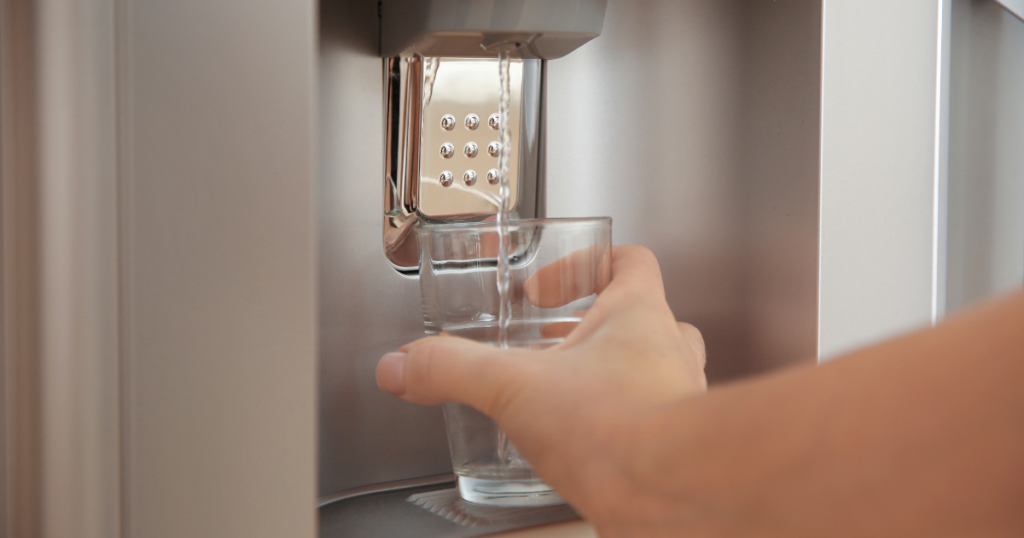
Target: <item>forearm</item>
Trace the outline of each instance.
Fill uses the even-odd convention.
[[[971,312],[938,327],[860,351],[824,366],[796,369],[714,390],[705,397],[678,402],[645,424],[634,471],[639,486],[676,508],[664,517],[682,530],[721,529],[793,536],[1024,535],[1024,406],[1024,293]]]

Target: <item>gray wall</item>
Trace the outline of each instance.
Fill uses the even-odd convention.
[[[1024,21],[1015,17],[992,0],[956,0],[953,5],[949,201],[947,299],[949,309],[954,310],[1020,286],[1024,281]]]
[[[647,244],[661,259],[670,302],[678,318],[695,323],[705,333],[709,354],[708,376],[716,383],[793,362],[814,361],[816,340],[820,3],[791,0],[769,2],[698,0],[688,2],[611,0],[602,37],[548,66],[548,216],[612,215],[615,242]],[[417,281],[396,275],[388,266],[381,248],[382,164],[382,68],[377,53],[376,1],[338,2],[321,1],[320,82],[320,493],[324,495],[366,484],[451,471],[440,410],[417,408],[380,393],[372,380],[377,357],[422,334]]]

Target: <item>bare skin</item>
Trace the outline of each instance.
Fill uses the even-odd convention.
[[[656,259],[641,246],[614,247],[611,280],[582,322],[559,347],[543,351],[501,350],[449,336],[420,339],[381,359],[376,373],[379,387],[407,401],[428,406],[450,401],[469,404],[496,419],[539,474],[562,494],[606,538],[632,537],[803,536],[1024,536],[1024,293],[1018,293],[952,318],[941,325],[862,350],[822,366],[798,367],[705,391],[703,342],[696,328],[676,322],[666,302]]]

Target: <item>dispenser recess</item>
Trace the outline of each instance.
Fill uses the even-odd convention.
[[[385,150],[383,247],[387,259],[400,273],[416,275],[418,258],[414,227],[420,222],[482,221],[498,212],[497,164],[498,144],[497,106],[499,85],[497,47],[514,47],[511,77],[510,205],[513,218],[543,217],[543,80],[546,60],[562,57],[600,34],[607,0],[494,0],[384,1],[380,3],[381,27],[381,52],[384,57]]]

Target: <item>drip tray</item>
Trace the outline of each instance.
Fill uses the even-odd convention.
[[[323,506],[319,511],[319,538],[363,537],[368,538],[467,538],[572,519],[578,517],[571,507],[565,505],[529,508],[505,508],[476,505],[462,501],[454,487],[454,482],[435,485],[387,491],[350,498]]]
[[[414,494],[409,497],[408,501],[429,511],[465,527],[481,529],[486,532],[493,532],[557,522],[577,518],[576,512],[568,505],[560,505],[536,507],[496,507],[473,504],[465,501],[460,497],[456,488]]]

